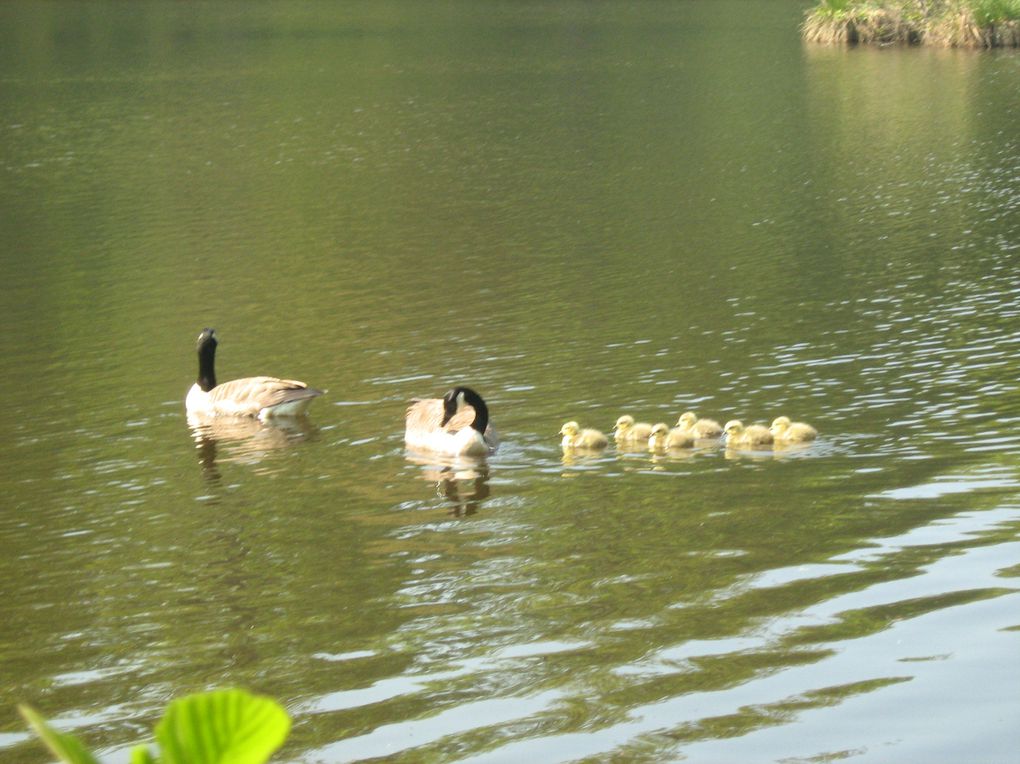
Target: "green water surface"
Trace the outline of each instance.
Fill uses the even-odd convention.
[[[1020,57],[1011,52],[804,47],[797,30],[805,4],[790,2],[55,2],[0,3],[0,377],[5,381],[0,423],[0,759],[46,761],[14,709],[25,701],[114,761],[124,762],[172,697],[208,687],[241,686],[279,698],[296,722],[279,761],[1011,762],[1020,748],[1020,381]],[[671,424],[688,408],[714,418],[766,422],[782,413],[815,424],[821,439],[803,451],[562,454],[557,431],[568,418],[608,431],[620,413]],[[189,430],[182,401],[195,376],[194,338],[205,325],[217,328],[219,379],[272,373],[328,389],[306,421],[274,429],[236,422],[206,433]],[[483,393],[505,443],[487,462],[449,464],[404,453],[401,417],[411,397],[439,395],[457,382]]]

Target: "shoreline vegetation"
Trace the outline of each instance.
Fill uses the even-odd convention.
[[[973,48],[1020,47],[1020,0],[820,0],[819,4],[808,12],[801,30],[806,41],[833,44],[923,44],[950,47]]]

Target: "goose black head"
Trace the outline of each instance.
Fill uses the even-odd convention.
[[[214,349],[218,343],[218,341],[215,335],[215,330],[211,328],[204,328],[197,338],[197,348],[200,352],[204,349],[210,346]]]
[[[488,408],[479,394],[470,388],[462,386],[457,386],[448,391],[443,398],[444,413],[441,426],[445,426],[453,416],[459,412],[466,405],[471,406],[475,412],[475,416],[471,426],[479,432],[484,433],[488,423]]]

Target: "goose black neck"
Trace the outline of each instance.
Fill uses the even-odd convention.
[[[487,406],[481,396],[477,393],[469,388],[460,388],[465,403],[472,406],[475,412],[475,417],[470,426],[483,435],[487,427],[489,418],[489,414]]]
[[[198,347],[199,370],[197,383],[204,392],[208,392],[216,386],[216,380],[214,367],[215,353],[217,342],[214,336],[208,330],[200,335]]]

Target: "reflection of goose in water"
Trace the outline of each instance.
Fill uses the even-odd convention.
[[[817,436],[817,430],[810,425],[800,422],[792,422],[787,416],[780,416],[773,421],[770,430],[776,443],[783,444],[795,444],[813,441]]]
[[[453,506],[453,515],[458,516],[474,514],[485,500],[490,497],[489,478],[489,468],[486,460],[478,458],[426,459],[419,456],[407,455],[408,461],[423,466],[420,475],[424,480],[435,483],[437,495],[447,499]]]
[[[290,447],[311,437],[316,431],[313,425],[304,417],[272,419],[270,423],[264,423],[255,418],[188,415],[188,423],[200,454],[200,459],[204,470],[211,475],[218,477],[215,470],[216,462],[237,462],[252,465],[259,463],[276,451]]]
[[[449,501],[453,507],[452,512],[455,516],[465,516],[475,514],[484,501],[490,497],[489,476],[487,469],[469,472],[457,471],[448,468],[435,476],[437,492]]]
[[[751,448],[771,446],[773,442],[773,436],[765,426],[753,424],[746,427],[738,420],[730,420],[723,429],[727,437],[725,445],[729,448]]]
[[[293,416],[303,414],[314,398],[323,394],[320,390],[310,388],[303,382],[264,376],[243,378],[217,384],[215,373],[215,351],[218,343],[213,329],[207,328],[200,333],[197,342],[199,365],[198,379],[188,392],[186,399],[186,408],[189,415],[249,417],[256,417],[263,420],[280,416]]]
[[[565,449],[584,449],[593,450],[605,448],[608,444],[608,440],[604,434],[598,430],[587,428],[582,429],[576,421],[565,422],[559,433],[562,437],[561,446]]]
[[[489,422],[489,413],[487,405],[478,393],[464,386],[457,386],[448,391],[442,399],[422,399],[414,401],[408,408],[405,417],[405,443],[410,449],[452,456],[483,456],[496,450],[499,444],[498,435]]]
[[[700,439],[716,439],[721,437],[723,433],[723,429],[717,421],[710,419],[699,419],[693,412],[687,411],[679,417],[676,428],[686,431],[695,438]]]

